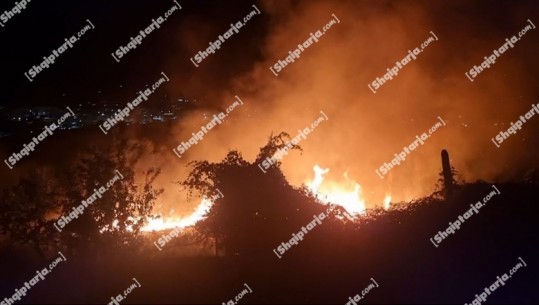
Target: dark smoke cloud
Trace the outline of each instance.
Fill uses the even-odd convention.
[[[186,82],[170,91],[173,95],[187,88],[188,95],[204,97],[199,109],[191,113],[162,139],[173,147],[185,140],[216,112],[231,104],[235,95],[239,95],[246,104],[234,111],[224,124],[213,130],[180,161],[169,151],[161,163],[166,165],[163,182],[185,175],[186,161],[206,159],[217,162],[231,149],[239,149],[250,162],[272,132],[286,131],[293,135],[316,119],[322,109],[330,118],[323,123],[301,143],[305,153],[294,152],[284,158],[283,171],[292,183],[298,185],[312,178],[314,163],[330,169],[328,179],[342,182],[344,173],[359,183],[370,206],[380,203],[387,192],[391,192],[395,200],[408,200],[432,193],[440,168],[440,150],[448,148],[454,165],[467,181],[508,179],[537,167],[538,139],[533,137],[539,126],[539,118],[534,119],[498,149],[489,140],[539,100],[536,84],[538,63],[535,58],[538,48],[538,30],[532,30],[512,49],[501,56],[493,67],[483,72],[472,84],[463,74],[525,26],[528,18],[539,24],[537,2],[502,3],[486,1],[412,1],[400,2],[378,1],[267,1],[258,4],[264,14],[252,20],[264,25],[251,24],[202,65],[188,74],[178,70],[176,77]],[[193,27],[178,29],[178,47],[193,54],[226,29],[228,23],[243,17],[241,11],[223,22],[206,24],[192,19]],[[448,123],[381,181],[374,171],[436,123],[438,115]],[[342,21],[333,27],[315,44],[306,50],[296,62],[287,66],[276,78],[268,68],[332,19],[333,13]],[[430,30],[439,38],[374,95],[366,86],[430,36]],[[179,59],[168,58],[169,67]],[[244,14],[248,13],[250,6],[245,6]]]

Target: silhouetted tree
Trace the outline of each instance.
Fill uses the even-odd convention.
[[[211,163],[207,161],[195,161],[188,163],[192,170],[186,179],[180,183],[189,190],[190,197],[195,191],[204,196],[210,198],[218,194],[218,190],[222,192],[225,197],[217,199],[204,220],[198,222],[196,228],[206,236],[215,238],[218,244],[223,246],[227,255],[240,255],[253,257],[261,253],[271,253],[270,249],[286,238],[287,239],[311,218],[313,214],[318,213],[325,209],[321,204],[315,204],[316,198],[306,195],[305,189],[295,189],[287,181],[280,169],[281,162],[277,161],[267,169],[265,174],[259,167],[263,161],[275,155],[279,149],[284,149],[291,138],[285,133],[270,137],[267,144],[261,148],[256,160],[252,163],[246,162],[238,151],[231,151],[220,163]],[[291,150],[301,150],[300,146],[288,144]]]
[[[142,155],[143,147],[139,145],[129,144],[124,140],[113,139],[112,144],[106,147],[95,147],[88,150],[75,161],[67,164],[59,164],[54,169],[54,173],[39,170],[23,179],[16,185],[2,192],[0,207],[0,234],[8,235],[10,242],[30,245],[39,255],[44,256],[43,248],[50,245],[62,246],[72,251],[80,250],[85,252],[100,244],[99,250],[118,248],[137,245],[140,240],[139,232],[148,220],[156,199],[163,191],[152,186],[160,171],[152,167],[143,174],[144,181],[140,185],[136,183],[134,167]],[[83,210],[82,214],[68,222],[58,223],[63,216],[67,216],[99,189],[106,191]],[[116,175],[118,180],[109,186],[105,185]],[[118,171],[124,178],[119,178]]]
[[[57,241],[58,233],[53,226],[52,214],[61,208],[59,199],[61,195],[50,173],[46,170],[37,170],[28,177],[21,178],[17,184],[7,189],[3,190],[0,200],[0,234],[8,237],[9,242],[13,244],[18,243],[30,246],[40,257],[44,258],[47,247],[54,245]]]
[[[61,215],[67,215],[102,186],[107,190],[100,197],[85,209],[79,217],[65,226],[65,232],[64,236],[72,247],[88,248],[92,245],[105,245],[110,248],[129,246],[137,242],[140,230],[145,225],[157,198],[164,191],[160,189],[154,189],[153,183],[161,171],[152,167],[144,173],[144,181],[142,185],[136,184],[136,174],[134,169],[141,157],[144,150],[142,146],[137,144],[130,144],[125,140],[114,139],[111,145],[106,147],[95,147],[80,156],[63,177],[65,182],[68,186],[62,205]],[[110,180],[120,175],[124,177],[114,182]],[[110,186],[105,185],[110,181],[112,182]]]
[[[438,175],[439,177],[435,186],[435,189],[432,195],[435,199],[442,199],[446,198],[446,192],[445,175],[443,171],[440,171]],[[465,184],[465,181],[462,175],[452,166],[450,171],[452,175],[453,179],[453,185],[452,183],[453,191],[455,191],[462,187],[463,184]]]

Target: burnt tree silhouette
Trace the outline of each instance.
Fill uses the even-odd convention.
[[[454,184],[453,172],[451,168],[449,155],[448,151],[444,149],[441,153],[442,163],[444,182],[445,198],[448,199],[452,196],[453,192]]]
[[[435,190],[432,195],[438,199],[444,199],[448,201],[452,200],[456,195],[455,193],[465,184],[464,178],[462,176],[450,163],[449,152],[445,149],[441,151],[442,170],[439,174],[439,178],[436,185]]]
[[[92,248],[102,253],[104,249],[117,249],[139,245],[141,240],[138,233],[149,217],[156,198],[163,191],[152,187],[153,182],[159,174],[159,170],[151,168],[145,173],[146,180],[139,186],[135,181],[135,172],[133,168],[143,151],[142,147],[135,145],[129,145],[126,141],[114,139],[109,147],[96,147],[88,149],[73,162],[57,164],[48,171],[42,169],[22,178],[17,185],[3,190],[0,200],[0,234],[8,236],[10,243],[29,245],[41,256],[45,256],[44,250],[50,249],[56,252],[60,247],[71,252],[91,253]],[[125,177],[116,182],[105,192],[103,196],[85,208],[83,213],[67,224],[59,233],[54,225],[58,218],[69,214],[96,190],[105,184],[116,175],[116,169]]]
[[[0,235],[6,235],[10,244],[20,244],[30,246],[41,258],[45,258],[45,253],[48,248],[52,247],[56,244],[58,236],[58,232],[53,228],[52,221],[48,215],[52,211],[60,209],[58,186],[52,178],[51,172],[45,169],[41,169],[34,172],[31,176],[21,178],[17,184],[9,188],[3,190],[0,199]]]
[[[278,150],[287,147],[291,150],[302,150],[298,145],[291,145],[289,135],[283,132],[276,136],[270,136],[267,144],[261,148],[256,160],[252,163],[246,162],[238,151],[230,151],[220,163],[212,163],[205,161],[195,161],[188,163],[192,170],[186,179],[179,183],[189,190],[189,197],[195,191],[207,197],[216,196],[218,189],[223,193],[224,198],[217,199],[207,214],[207,218],[198,222],[196,227],[203,236],[214,238],[218,247],[223,247],[225,255],[239,255],[243,257],[259,257],[263,255],[273,255],[272,250],[282,241],[290,239],[291,233],[295,232],[312,219],[313,215],[325,211],[324,206],[316,204],[316,199],[308,194],[304,188],[294,188],[287,181],[280,169],[281,162],[276,161],[264,174],[258,166],[267,158],[271,158]]]
[[[141,241],[138,233],[147,221],[157,198],[164,190],[155,188],[151,186],[161,171],[152,167],[144,173],[145,180],[141,185],[137,185],[135,177],[136,173],[134,169],[144,150],[141,145],[130,144],[124,139],[113,138],[110,145],[103,147],[94,147],[79,156],[78,160],[68,168],[62,176],[63,182],[66,186],[66,196],[62,203],[61,215],[67,215],[75,207],[81,204],[81,200],[86,200],[97,189],[106,185],[119,171],[124,178],[113,183],[102,196],[86,208],[83,214],[73,221],[66,225],[62,232],[64,240],[69,244],[69,248],[86,252],[96,248],[100,254],[105,249],[118,249],[139,244]]]

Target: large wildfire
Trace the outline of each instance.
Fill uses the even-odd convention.
[[[323,168],[316,164],[313,168],[314,174],[314,178],[304,182],[308,189],[322,204],[334,204],[342,206],[352,217],[359,217],[366,214],[366,207],[365,200],[362,195],[362,187],[355,181],[350,179],[345,171],[343,175],[346,181],[345,185],[332,181],[327,181],[324,176],[329,172],[329,168]],[[178,228],[182,229],[194,225],[199,220],[204,219],[205,215],[214,203],[207,198],[203,198],[190,216],[182,218],[168,215],[159,215],[159,218],[149,220],[149,223],[141,230],[147,232],[173,229]],[[388,193],[385,197],[383,204],[384,209],[389,209],[391,200],[391,197]],[[173,210],[168,214],[173,214]]]
[[[152,159],[150,164],[164,169],[157,185],[164,186],[180,179],[178,173],[184,174],[187,162],[194,160],[218,161],[232,149],[241,152],[246,160],[253,160],[270,135],[283,131],[291,134],[310,125],[322,109],[329,117],[300,144],[304,153],[287,155],[281,167],[288,181],[295,186],[305,185],[324,204],[330,202],[341,205],[351,216],[360,217],[369,209],[381,206],[388,210],[392,202],[404,202],[429,195],[433,192],[441,171],[438,157],[442,149],[456,152],[452,164],[466,180],[507,178],[503,168],[491,164],[515,164],[514,171],[537,166],[536,151],[526,151],[508,145],[496,154],[489,153],[495,149],[489,139],[527,108],[534,89],[525,85],[513,64],[521,58],[515,54],[497,63],[495,74],[514,76],[502,82],[485,74],[481,86],[472,86],[463,73],[508,34],[487,32],[493,39],[473,41],[474,48],[462,48],[463,38],[454,34],[472,27],[464,22],[458,14],[445,16],[445,21],[460,27],[460,31],[449,30],[430,15],[428,10],[448,12],[453,4],[443,2],[420,5],[352,2],[343,5],[337,2],[309,1],[296,4],[290,0],[262,4],[264,15],[273,20],[271,28],[264,35],[254,36],[247,43],[237,36],[213,58],[206,61],[191,74],[182,69],[170,69],[170,78],[176,80],[166,93],[176,97],[188,95],[197,98],[188,113],[157,140],[163,148],[154,148],[161,154],[159,163]],[[184,195],[166,190],[155,213],[160,214],[162,218],[152,220],[144,230],[154,230],[191,225],[201,218],[212,203],[205,199],[200,202],[184,204],[179,202]],[[228,116],[225,122],[204,135],[203,139],[179,159],[169,150],[189,138],[214,115],[231,104],[235,96],[240,96],[245,103]],[[276,77],[269,68],[313,32],[326,24],[334,13],[341,21]],[[440,115],[448,125],[428,138],[428,144],[420,147],[381,180],[374,171],[429,129]],[[366,86],[428,37],[435,32],[439,40],[434,42],[375,94]],[[182,27],[178,29],[182,45],[189,45],[189,53],[196,53],[222,29],[208,20],[208,27],[195,35]],[[179,63],[176,53],[163,61],[166,67],[177,67]],[[260,58],[253,60],[237,50],[258,50]],[[524,21],[515,17],[515,31],[522,27]],[[463,53],[467,61],[453,54],[456,49]],[[432,74],[443,75],[443,81],[433,79]],[[476,29],[476,37],[483,37],[482,29]],[[525,138],[532,129],[520,133]],[[513,14],[519,15],[519,9],[515,6]],[[521,96],[515,97],[513,92],[521,92]],[[524,39],[522,43],[530,43],[531,39]],[[522,58],[534,55],[526,53]]]
[[[160,217],[155,219],[150,219],[147,225],[142,228],[142,231],[156,231],[172,229],[177,228],[185,228],[194,225],[198,221],[202,219],[213,204],[213,202],[207,198],[203,198],[200,203],[192,214],[186,217],[182,218],[171,216],[166,216],[160,215]]]

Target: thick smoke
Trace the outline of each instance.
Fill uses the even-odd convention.
[[[533,80],[537,79],[537,30],[530,31],[511,49],[501,56],[495,64],[470,82],[463,73],[476,65],[528,24],[527,18],[539,24],[535,2],[513,7],[508,4],[496,7],[489,1],[426,2],[346,1],[268,1],[258,4],[264,16],[255,16],[251,22],[264,22],[265,31],[251,30],[261,25],[250,24],[198,68],[177,72],[176,78],[185,82],[171,89],[171,95],[185,94],[200,98],[200,106],[164,135],[163,156],[164,173],[160,181],[168,184],[186,175],[185,163],[191,160],[219,161],[231,149],[238,149],[250,162],[272,133],[286,131],[292,135],[311,124],[323,111],[330,117],[301,143],[305,153],[292,152],[283,159],[283,171],[292,184],[299,185],[313,177],[312,167],[316,164],[330,169],[327,179],[341,181],[345,172],[360,184],[369,207],[381,203],[385,194],[390,191],[395,200],[408,200],[431,194],[441,171],[440,150],[449,149],[453,165],[467,181],[508,179],[537,167],[538,138],[531,138],[539,125],[539,117],[533,119],[499,148],[495,147],[490,139],[538,102],[538,93]],[[180,160],[170,150],[186,140],[215,114],[232,103],[236,94],[246,103],[231,114],[224,124],[212,130]],[[205,25],[194,35],[184,28],[178,30],[178,47],[193,55],[229,27],[226,23]],[[438,115],[447,123],[382,180],[374,171],[385,162],[390,163],[395,155],[438,121]],[[333,18],[334,13],[341,21],[276,76],[268,69]],[[439,40],[434,42],[374,94],[367,85],[431,36],[431,30]],[[169,66],[178,63],[178,57],[168,60]],[[179,194],[169,190],[166,194],[173,199]],[[246,5],[245,14],[251,9]]]

